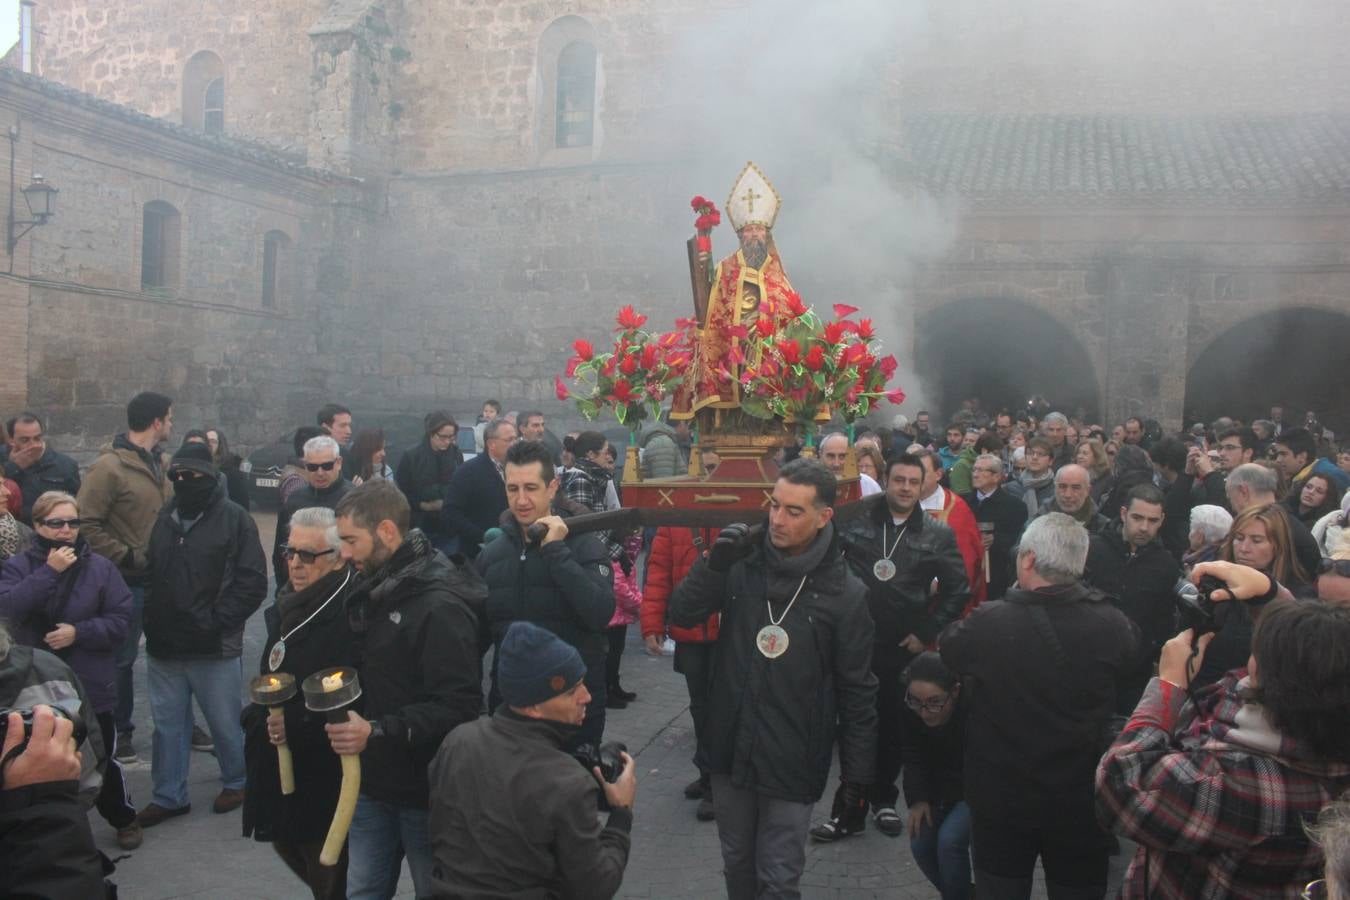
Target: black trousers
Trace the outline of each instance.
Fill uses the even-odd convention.
[[[685,677],[689,699],[690,713],[694,726],[696,745],[701,745],[705,723],[713,669],[714,643],[677,642],[674,657],[674,670]],[[706,768],[701,764],[697,749],[693,762],[699,768],[702,779],[706,781],[708,776]]]
[[[307,886],[316,900],[342,900],[347,896],[346,881],[348,862],[348,847],[344,845],[337,864],[333,866],[323,866],[319,860],[324,841],[294,843],[283,841],[274,841],[272,845],[276,853],[283,861]]]
[[[620,686],[620,665],[625,646],[628,624],[611,625],[607,630],[608,648],[606,659],[606,677],[607,687],[611,689]]]
[[[913,656],[907,653],[897,657],[877,658],[874,650],[873,671],[879,681],[876,699],[878,719],[875,778],[867,793],[869,804],[873,810],[885,807],[895,807],[899,798],[897,783],[902,767],[900,718],[903,695],[900,683],[901,673]],[[842,805],[843,792],[842,783],[836,791],[832,808],[832,816],[838,817],[845,815]],[[853,820],[843,823],[850,826],[860,826],[866,809],[848,811]]]
[[[977,896],[982,900],[1023,900],[1030,897],[1035,863],[1039,856],[1045,871],[1048,900],[1101,900],[1107,889],[1108,859],[1107,837],[1093,818],[1071,815],[1046,825],[992,819],[973,811],[971,841],[973,849]]]
[[[130,825],[136,820],[136,810],[131,800],[126,784],[122,767],[115,757],[116,742],[115,715],[113,711],[96,713],[96,718],[108,757],[101,787],[96,799],[96,807],[103,818],[112,826],[119,829]]]

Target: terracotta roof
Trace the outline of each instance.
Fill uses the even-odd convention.
[[[166,134],[232,156],[308,177],[323,180],[352,180],[337,173],[304,165],[304,154],[286,152],[254,141],[223,135],[209,135],[161,118],[155,117],[50,80],[24,73],[16,68],[0,67],[0,89],[7,83],[30,89],[46,96],[66,102],[142,127]]]
[[[958,195],[979,204],[1029,203],[1037,205],[1076,204],[1342,205],[1350,201],[1350,115],[1315,115],[1207,118],[1043,115],[993,115],[922,113],[904,118],[905,136],[918,180],[937,195]]]

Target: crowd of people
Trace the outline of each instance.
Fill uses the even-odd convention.
[[[9,716],[0,766],[0,860],[35,895],[99,896],[105,874],[85,811],[96,807],[127,851],[142,845],[146,830],[191,813],[186,783],[193,749],[212,749],[221,773],[214,814],[241,808],[243,833],[268,844],[315,897],[392,897],[405,860],[418,897],[613,896],[623,882],[637,787],[633,757],[605,742],[605,712],[639,701],[620,679],[629,625],[685,679],[695,734],[694,816],[718,828],[729,897],[797,897],[808,842],[908,834],[912,858],[943,898],[1027,898],[1039,859],[1051,899],[1103,897],[1117,835],[1138,846],[1121,888],[1123,897],[1350,897],[1350,459],[1312,414],[1297,428],[1277,409],[1249,424],[1226,418],[1173,434],[1138,416],[1109,429],[1038,405],[986,415],[972,399],[937,433],[929,414],[821,437],[817,449],[784,447],[765,520],[720,529],[664,527],[629,533],[568,528],[572,517],[621,507],[618,454],[600,431],[552,434],[544,414],[484,402],[466,461],[453,415],[428,412],[422,439],[391,464],[385,434],[332,403],[294,433],[293,457],[281,476],[270,567],[252,515],[245,469],[220,427],[194,429],[175,447],[172,399],[147,391],[129,401],[125,424],[86,470],[47,444],[41,419],[25,412],[0,431],[0,705],[33,708],[30,722]],[[361,697],[337,713],[299,691],[275,707],[246,704],[247,669],[271,680],[354,670]],[[716,454],[696,446],[687,423],[659,420],[638,439],[645,479],[716,469]],[[134,664],[142,647],[152,722],[150,802],[133,806],[121,766],[136,760]],[[867,499],[841,516],[836,485],[854,463]],[[260,659],[244,659],[244,626],[261,609],[267,638]],[[840,775],[827,821],[810,824],[836,758]],[[348,773],[359,760],[359,793],[348,796]]]

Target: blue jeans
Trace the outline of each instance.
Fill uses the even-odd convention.
[[[961,801],[949,807],[938,805],[932,807],[933,824],[923,824],[920,830],[911,835],[910,846],[915,861],[928,879],[940,892],[942,900],[966,900],[970,897],[971,871],[969,848],[971,827],[970,809],[965,802]]]
[[[417,897],[432,895],[432,857],[428,834],[428,811],[404,807],[375,800],[362,793],[358,800],[348,839],[347,897],[351,900],[387,900],[395,894],[400,873],[402,855],[406,855]]]
[[[162,659],[147,656],[147,673],[149,696],[154,724],[152,767],[153,801],[164,808],[175,809],[188,805],[187,781],[192,725],[192,697],[196,697],[215,745],[215,753],[220,767],[223,789],[243,789],[245,782],[244,738],[240,721],[242,685],[241,658],[197,660]]]
[[[142,625],[145,590],[143,586],[131,586],[133,605],[128,633],[116,656],[117,678],[117,699],[114,714],[114,718],[117,734],[130,736],[134,729],[132,718],[134,707],[133,667],[136,660],[143,629]]]

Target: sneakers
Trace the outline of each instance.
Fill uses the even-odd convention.
[[[116,746],[114,758],[119,764],[132,764],[140,762],[133,743],[131,733],[122,734],[118,734],[115,740]]]
[[[165,808],[155,803],[151,803],[140,811],[137,818],[137,822],[142,829],[151,828],[171,818],[186,815],[191,809],[190,804],[175,809]]]
[[[143,841],[143,826],[137,821],[133,820],[131,824],[116,830],[116,839],[120,849],[130,851],[139,848]]]
[[[198,726],[194,724],[191,739],[191,746],[193,750],[203,752],[214,752],[214,743],[211,736]]]
[[[810,831],[811,838],[819,842],[832,842],[845,837],[860,834],[865,830],[865,819],[861,824],[853,825],[846,825],[840,817],[833,817]]]
[[[223,789],[213,803],[212,811],[217,814],[222,814],[230,812],[240,807],[244,799],[244,791],[240,789]]]
[[[892,837],[902,835],[904,828],[904,821],[893,807],[887,806],[878,808],[873,811],[874,821],[878,830],[885,835]]]

